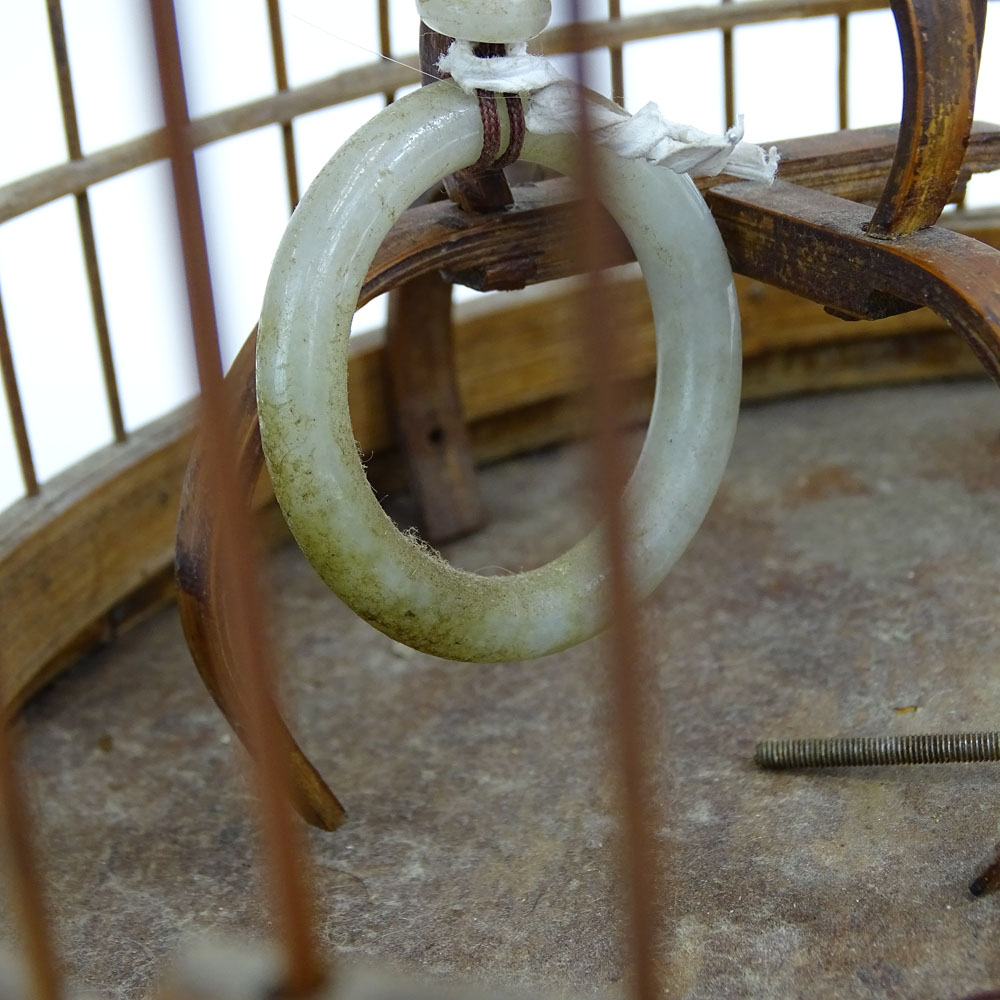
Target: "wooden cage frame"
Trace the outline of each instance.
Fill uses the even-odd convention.
[[[946,201],[959,200],[971,173],[1000,167],[1000,128],[970,121],[986,0],[759,0],[623,17],[617,0],[610,0],[607,21],[552,29],[541,37],[547,53],[609,49],[614,93],[622,91],[622,46],[632,41],[710,29],[722,31],[727,115],[734,111],[732,31],[742,25],[833,15],[838,18],[840,121],[846,129],[849,14],[892,7],[901,33],[907,105],[902,128],[863,129],[782,142],[782,182],[771,192],[724,177],[699,181],[735,264],[744,328],[745,398],[760,399],[820,390],[973,374],[983,365],[995,379],[1000,371],[1000,288],[992,284],[1000,254],[1000,216],[996,210],[952,215],[949,230],[934,225]],[[189,156],[193,149],[272,124],[282,126],[290,203],[299,200],[292,121],[299,115],[373,94],[391,94],[419,80],[419,71],[397,62],[373,63],[300,88],[288,88],[277,0],[267,0],[277,85],[274,95],[192,121],[178,147],[178,124],[86,156],[81,150],[59,1],[48,3],[69,157],[67,163],[0,188],[0,224],[65,195],[75,196],[115,442],[44,485],[35,474],[11,351],[0,305],[0,369],[16,438],[25,496],[0,516],[0,606],[18,611],[0,617],[0,690],[10,715],[85,649],[107,641],[173,597],[174,525],[192,442],[193,409],[186,406],[128,435],[124,428],[103,304],[87,188],[157,160]],[[460,395],[468,467],[578,435],[586,421],[575,398],[583,382],[565,324],[568,297],[557,291],[499,311],[457,310],[444,333],[454,368],[439,391]],[[568,224],[567,196],[559,181],[543,181],[510,212],[465,213],[456,203],[436,202],[407,212],[373,269],[371,293],[417,280],[448,287],[433,276],[444,266],[449,281],[486,289],[541,282],[571,272],[559,249]],[[392,347],[392,313],[389,335],[358,338],[351,360],[352,414],[360,449],[375,456],[375,473],[401,478],[401,456],[411,459],[411,476],[420,479],[421,457],[398,434],[386,414],[405,406],[414,389],[393,377],[404,344]],[[649,347],[650,318],[639,281],[624,281],[612,291],[622,323],[635,418],[641,420],[651,395],[655,359]],[[945,18],[960,19],[968,44],[961,52],[926,42]],[[428,472],[426,510],[447,506],[448,488]],[[439,536],[477,517],[457,501]],[[388,3],[379,0],[382,53],[389,55]],[[230,379],[247,380],[252,355],[244,350]],[[628,247],[616,246],[600,263],[623,263],[631,257]],[[309,956],[299,955],[303,990],[313,974]],[[254,502],[265,509],[271,500],[265,483]],[[799,261],[778,252],[782,243],[799,249]],[[516,228],[518,252],[504,250]],[[100,573],[86,570],[100,551]],[[531,268],[524,271],[525,245],[531,247]],[[849,274],[847,285],[823,277]],[[501,357],[506,378],[494,378]],[[17,791],[7,778],[8,802]]]

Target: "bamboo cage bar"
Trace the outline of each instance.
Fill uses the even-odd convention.
[[[105,305],[89,199],[86,191],[78,191],[75,196],[77,214],[101,366],[114,440],[119,443],[125,441],[126,433]],[[48,18],[65,134],[70,161],[79,161],[83,158],[61,6],[60,0],[47,0]]]
[[[656,936],[659,912],[670,883],[669,852],[660,851],[654,841],[655,823],[651,801],[651,753],[661,727],[651,721],[642,693],[650,689],[650,658],[644,654],[631,566],[625,551],[631,528],[622,498],[630,472],[622,442],[626,396],[622,382],[622,335],[604,289],[603,267],[606,246],[615,239],[613,226],[601,208],[601,182],[588,121],[589,110],[581,89],[577,100],[578,131],[582,138],[578,145],[580,236],[576,253],[585,284],[577,303],[580,344],[595,429],[590,455],[597,509],[604,521],[604,553],[610,587],[609,639],[603,656],[610,694],[612,741],[621,788],[618,820],[622,839],[620,864],[624,875],[625,946],[632,972],[627,988],[631,1000],[657,1000],[673,992],[661,975]],[[589,86],[582,47],[574,44],[576,77],[583,87]],[[570,31],[579,30],[579,0],[574,0]],[[660,869],[665,854],[667,873]]]
[[[723,73],[724,108],[724,120],[726,127],[734,125],[737,119],[735,84],[734,46],[733,29],[726,27],[722,31]],[[731,4],[733,0],[720,0],[723,5]]]
[[[277,91],[282,94],[288,91],[287,69],[279,0],[266,0],[269,30]],[[294,211],[299,199],[298,168],[293,123],[285,120],[281,125],[283,150],[290,211]]]
[[[37,870],[31,821],[15,760],[15,738],[5,713],[0,716],[0,843],[14,910],[19,918],[28,981],[37,1000],[64,1000],[60,963],[56,956],[40,878]]]
[[[389,0],[378,0],[378,21],[379,53],[385,60],[392,61],[392,50],[390,24]],[[396,96],[392,89],[384,93],[386,105],[392,103]]]
[[[149,0],[174,187],[174,198],[184,261],[188,303],[201,390],[201,430],[205,444],[211,501],[219,510],[217,549],[221,581],[241,625],[233,637],[243,671],[233,682],[251,754],[274,919],[285,959],[283,986],[290,997],[305,995],[324,983],[326,972],[315,947],[311,899],[307,887],[307,874],[296,828],[284,792],[283,763],[270,752],[276,721],[273,660],[266,632],[265,605],[258,581],[250,513],[238,493],[235,434],[223,379],[206,238],[200,200],[173,1]]]
[[[623,51],[621,45],[609,46],[610,62],[611,96],[614,101],[624,107],[625,101],[624,70]],[[608,0],[608,15],[610,20],[620,20],[622,16],[620,0]]]
[[[0,297],[0,375],[2,379],[25,495],[33,498],[38,494],[39,488],[14,362],[1,296]]]
[[[837,34],[838,51],[837,62],[837,101],[839,129],[844,130],[849,127],[849,66],[850,54],[849,15],[845,13],[838,15]]]
[[[743,26],[804,18],[822,17],[889,8],[889,3],[882,0],[741,0],[735,3],[692,6],[623,17],[621,21],[582,22],[579,28],[579,43],[582,51],[652,38],[719,29],[732,29]],[[539,49],[548,53],[573,52],[572,40],[575,36],[567,25],[548,29],[539,36]]]

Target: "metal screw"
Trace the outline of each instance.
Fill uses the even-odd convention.
[[[773,740],[761,741],[756,745],[754,759],[758,767],[775,770],[853,766],[963,763],[1000,761],[1000,732],[994,732],[868,737],[845,737]],[[977,897],[1000,887],[1000,852],[994,859],[974,880],[969,887],[971,894]]]
[[[932,764],[1000,761],[1000,732],[995,732],[867,737],[847,737],[771,740],[758,742],[753,759],[758,766],[767,769],[789,769],[910,764]]]

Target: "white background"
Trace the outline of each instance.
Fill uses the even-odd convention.
[[[0,226],[0,287],[38,473],[43,481],[111,441],[73,200],[68,197]],[[157,163],[90,188],[106,303],[127,426],[134,430],[194,395],[195,387],[167,168]],[[288,214],[280,131],[275,125],[202,149],[198,158],[224,355],[230,359],[255,322],[270,261]],[[161,122],[145,0],[63,0],[83,152],[96,151],[156,128]],[[823,18],[738,29],[735,34],[737,104],[753,142],[837,129],[835,19]],[[43,0],[2,0],[0,9],[0,185],[65,161],[66,153]],[[201,115],[272,93],[275,87],[264,0],[178,0],[191,116]],[[724,129],[720,33],[707,32],[626,46],[626,104],[632,111],[654,99],[668,117],[715,132]],[[373,60],[378,44],[374,0],[285,0],[282,12],[291,87]],[[898,44],[888,11],[851,15],[850,126],[898,121],[901,99]],[[347,135],[382,107],[380,97],[301,117],[294,123],[302,189]],[[1000,13],[992,2],[977,109],[979,119],[1000,121]],[[22,488],[5,409],[0,419],[0,508],[21,496]],[[409,56],[416,48],[417,18],[412,0],[393,0],[393,53]],[[990,175],[970,185],[970,205],[1000,204],[1000,175]],[[622,0],[625,15],[685,4],[660,0]],[[591,85],[608,92],[607,57],[593,58]],[[375,302],[359,316],[354,329],[380,324],[382,303]],[[604,0],[583,3],[588,17],[606,16]],[[567,3],[556,0],[554,21],[565,20]]]

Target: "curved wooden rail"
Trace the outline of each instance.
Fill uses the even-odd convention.
[[[0,616],[0,679],[6,708],[13,711],[87,648],[106,642],[173,595],[166,571],[171,561],[180,486],[190,448],[191,408],[185,408],[135,432],[125,444],[108,447],[42,486],[39,496],[21,500],[0,516],[0,606],[18,609],[16,615]],[[788,394],[970,374],[975,363],[940,322],[928,314],[870,323],[840,323],[800,298],[754,281],[737,282],[744,316],[745,398],[770,399]],[[507,303],[488,313],[460,309],[455,326],[459,378],[476,461],[493,460],[577,434],[583,420],[569,400],[579,387],[560,295],[545,295],[523,305]],[[428,263],[444,266],[439,244],[457,232],[466,244],[464,257],[448,263],[453,278],[479,288],[510,279],[515,270],[529,283],[562,273],[565,239],[573,210],[561,205],[556,181],[517,190],[518,206],[500,221],[494,216],[467,216],[446,203],[413,210],[400,224],[423,232]],[[806,187],[861,202],[877,201],[893,157],[897,129],[882,127],[783,141],[782,177]],[[388,419],[384,348],[368,339],[358,344],[352,360],[352,406],[360,446],[387,470],[394,437]],[[641,281],[620,285],[618,306],[635,361],[635,420],[641,420],[651,391],[654,357],[644,347],[649,320]],[[992,168],[1000,161],[1000,128],[976,124],[961,176]],[[967,217],[967,231],[984,241],[1000,246],[1000,228],[994,215]],[[609,263],[628,260],[628,247],[609,248]],[[804,266],[792,289],[800,287],[810,269]],[[554,239],[547,245],[540,235],[549,226]],[[747,261],[737,267],[756,274]],[[526,253],[509,253],[518,244]]]
[[[239,685],[233,681],[239,666],[233,655],[231,633],[240,624],[232,620],[218,575],[216,507],[210,502],[208,479],[203,473],[202,441],[196,441],[184,483],[178,522],[175,563],[178,586],[178,606],[187,642],[205,685],[241,740],[245,740],[239,720],[246,716],[235,701]],[[450,263],[474,267],[484,254],[481,235],[498,230],[475,225],[481,217],[460,216],[471,221],[471,238],[456,241],[454,232],[427,222],[441,214],[439,206],[425,206],[430,211],[413,210],[391,232],[372,265],[358,301],[359,307],[379,295]],[[264,464],[258,421],[255,384],[256,330],[248,338],[227,375],[238,452],[237,465],[240,488],[249,503]],[[302,751],[282,720],[274,732],[280,744],[272,750],[287,761],[290,800],[306,822],[325,830],[335,830],[344,819],[344,808]],[[486,249],[486,259],[495,259],[492,245]]]
[[[706,197],[728,248],[735,270],[806,296],[843,315],[872,318],[892,315],[909,308],[928,306],[964,337],[989,375],[1000,384],[1000,251],[941,227],[932,227],[891,243],[866,236],[860,225],[867,211],[856,203],[780,181],[770,189],[744,182],[713,188]]]
[[[861,232],[860,217],[867,214],[863,206],[785,182],[771,188],[753,183],[726,184],[709,192],[708,200],[737,269],[855,315],[874,311],[886,315],[926,304],[963,334],[993,378],[1000,381],[1000,253],[975,240],[935,228],[895,244],[875,239]],[[488,215],[470,216],[446,205],[431,205],[411,211],[391,233],[369,272],[359,304],[410,279],[439,268],[475,271],[477,260],[502,268],[506,259],[531,260],[533,281],[571,274],[572,266],[563,253],[571,238],[574,213],[561,183],[538,185],[526,192],[528,205],[505,215],[503,227]],[[181,616],[192,652],[205,683],[228,718],[236,717],[230,702],[231,679],[240,667],[232,658],[227,637],[231,627],[224,597],[215,582],[212,554],[213,527],[197,444],[186,483],[178,529],[177,560]],[[238,408],[241,484],[248,501],[263,466],[254,392],[253,336],[228,376]],[[285,728],[278,752],[291,761],[292,799],[304,819],[327,830],[339,824],[342,807]],[[627,247],[608,247],[610,264],[628,256]]]
[[[961,169],[972,126],[985,7],[975,11],[970,0],[893,0],[892,7],[898,30],[902,59],[904,99],[899,136],[893,164],[882,197],[866,230],[873,236],[886,239],[898,238],[933,225],[951,197]]]
[[[242,741],[248,743],[241,720],[249,718],[245,706],[237,702],[239,685],[233,683],[231,669],[234,660],[232,630],[241,625],[227,609],[227,591],[220,578],[219,542],[222,534],[218,529],[219,508],[209,501],[209,477],[204,476],[200,440],[195,446],[182,489],[175,560],[179,609],[186,638],[204,683]],[[254,363],[256,332],[245,342],[228,375],[225,388],[238,391],[227,398],[238,456],[236,470],[241,492],[250,498],[264,463],[256,414]],[[276,709],[271,736],[279,741],[274,750],[289,768],[289,787],[296,810],[310,824],[326,830],[336,829],[344,819],[344,810],[294,740]]]
[[[0,615],[0,680],[6,709],[16,711],[32,694],[87,650],[110,641],[174,597],[171,567],[181,485],[191,449],[192,407],[185,407],[133,433],[125,444],[109,446],[42,486],[39,496],[22,500],[0,515],[0,607],[16,608],[16,614]],[[973,375],[979,367],[956,335],[928,310],[873,322],[842,323],[808,300],[748,278],[737,278],[744,333],[744,400],[773,400],[787,395]],[[567,302],[563,293],[548,293],[523,300],[507,299],[486,310],[477,304],[458,307],[454,328],[458,373],[475,462],[493,461],[582,434],[585,419],[573,401],[581,388],[571,327],[566,326]],[[382,489],[394,489],[402,479],[389,411],[384,343],[375,333],[357,340],[351,359],[351,404],[360,450],[373,456],[370,466]],[[629,278],[611,285],[634,390],[628,419],[641,422],[649,411],[655,363],[646,294],[640,278]],[[967,233],[1000,247],[1000,216],[968,216]],[[283,527],[264,489],[256,500],[267,508],[260,536],[284,538]]]

